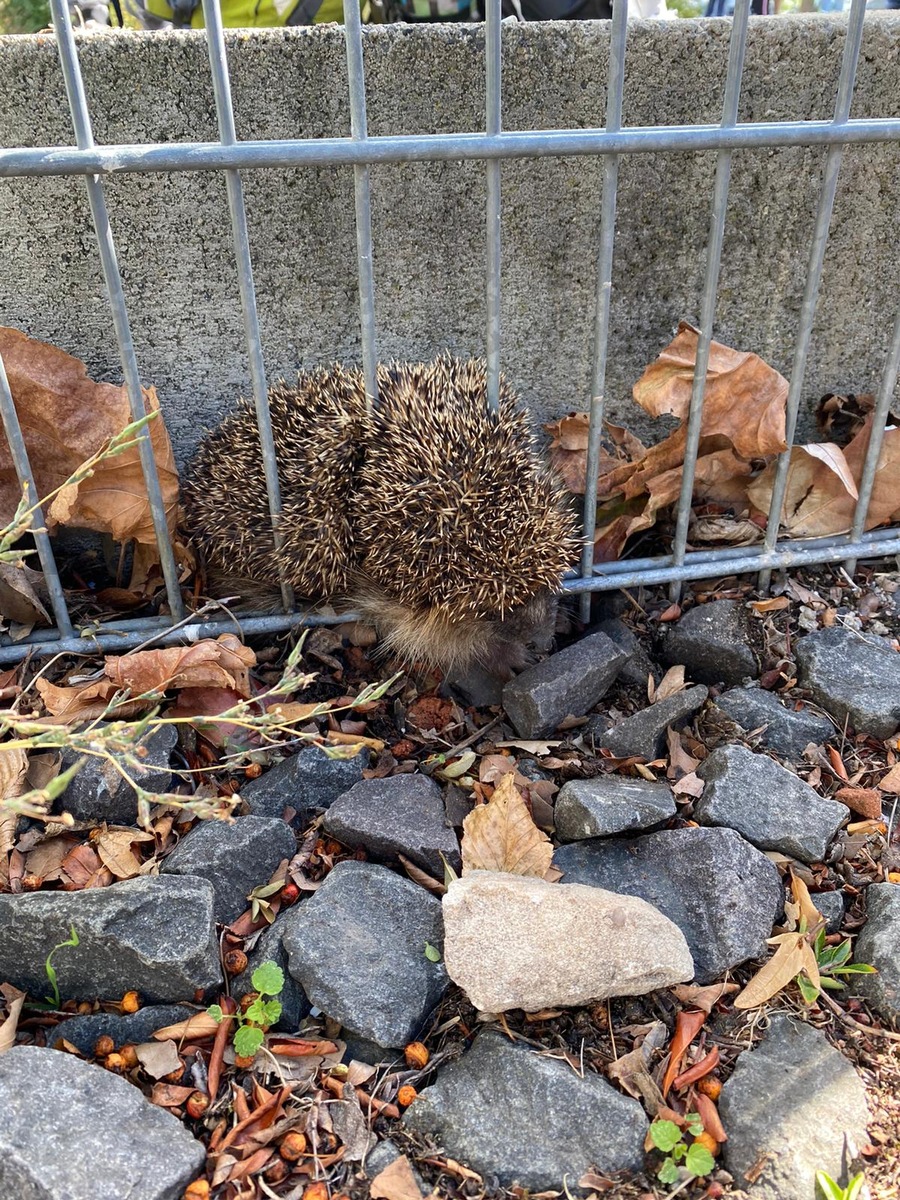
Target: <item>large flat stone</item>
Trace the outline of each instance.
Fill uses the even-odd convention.
[[[520,1008],[532,1012],[551,1007],[581,1005],[612,996],[639,995],[693,978],[694,965],[683,934],[677,926],[644,900],[578,884],[549,883],[537,878],[478,871],[453,881],[443,899],[445,934],[445,961],[449,977],[463,989],[477,1009],[491,1013]]]
[[[845,721],[856,731],[887,739],[900,727],[900,656],[886,641],[842,628],[833,627],[809,633],[795,644],[800,682],[822,706],[843,726]]]
[[[97,1040],[102,1036],[111,1037],[117,1050],[124,1045],[148,1042],[155,1031],[186,1019],[198,1012],[198,1008],[185,1005],[151,1005],[129,1014],[104,1012],[75,1016],[61,1021],[52,1032],[51,1041],[55,1047],[60,1039],[67,1041],[89,1056],[93,1055]]]
[[[458,840],[446,819],[443,797],[439,786],[426,776],[416,773],[361,781],[333,802],[323,818],[323,828],[337,840],[350,847],[364,846],[373,857],[395,861],[400,853],[442,880],[444,873],[442,857],[458,869],[460,864]]]
[[[751,645],[751,625],[747,610],[739,601],[717,600],[691,608],[677,623],[666,626],[664,633],[661,653],[664,663],[686,665],[688,677],[708,684],[725,683],[731,685],[739,684],[747,677],[755,678],[759,672],[758,657]]]
[[[636,756],[649,760],[655,759],[665,751],[667,729],[694,715],[706,701],[709,689],[703,685],[696,685],[649,706],[595,737],[596,745],[611,750],[616,757],[621,758]]]
[[[221,982],[221,975],[213,909],[214,893],[209,881],[195,877],[158,876],[138,878],[95,889],[0,895],[0,977],[41,1000],[48,991],[44,960],[57,944],[66,940],[73,925],[80,944],[57,951],[53,960],[62,999],[120,998],[127,990],[137,990],[146,1002],[193,1001],[196,991],[209,992]]]
[[[296,823],[304,823],[315,810],[326,809],[341,795],[361,780],[369,756],[364,750],[351,757],[333,757],[317,746],[311,746],[275,765],[258,778],[242,785],[241,796],[250,815],[280,818],[287,807],[297,810]]]
[[[766,940],[783,905],[784,892],[776,867],[761,853],[731,829],[687,828],[644,835],[633,839],[614,838],[577,842],[557,849],[553,863],[564,872],[563,882],[582,883],[646,900],[676,924],[684,934],[694,960],[696,981],[709,984],[737,964],[766,953]]]
[[[797,710],[785,704],[772,693],[761,688],[731,688],[716,698],[714,706],[747,733],[765,727],[759,737],[759,744],[777,752],[779,756],[792,761],[798,761],[809,743],[819,745],[836,735],[835,728],[829,720],[805,708]]]
[[[837,831],[847,818],[846,806],[821,796],[799,778],[763,755],[738,744],[717,748],[696,771],[705,781],[704,793],[694,804],[694,815],[700,823],[733,828],[760,849],[775,850],[807,862],[821,861]]]
[[[166,1110],[147,1101],[137,1087],[105,1070],[58,1051],[30,1046],[16,1046],[0,1057],[0,1195],[11,1200],[167,1200],[180,1200],[186,1186],[200,1171],[206,1159],[206,1149]]]
[[[503,687],[503,706],[521,738],[532,738],[545,736],[553,731],[561,720],[568,715],[583,716],[605,693],[631,655],[602,633],[596,633],[582,639],[523,672]]]
[[[249,907],[248,895],[255,888],[267,883],[282,860],[292,858],[296,850],[296,838],[290,826],[280,819],[247,816],[239,818],[232,824],[218,821],[200,822],[191,829],[172,853],[164,861],[161,867],[162,875],[183,875],[207,879],[215,890],[215,919],[222,924],[230,923]]]
[[[852,991],[866,997],[881,1015],[900,1029],[900,885],[889,883],[870,885],[866,890],[867,908],[867,920],[855,943],[853,957],[854,961],[874,966],[879,974],[854,976],[851,981]]]
[[[383,1047],[403,1047],[415,1037],[448,986],[447,974],[442,962],[432,962],[426,955],[426,943],[442,952],[443,932],[440,901],[417,885],[380,865],[347,861],[337,864],[312,898],[289,910],[283,919],[286,927],[282,940],[288,954],[290,971],[314,1005],[352,1032]]]
[[[554,822],[557,835],[561,841],[568,842],[644,829],[659,824],[675,815],[676,807],[670,787],[665,783],[614,775],[602,775],[591,779],[566,781],[557,795],[554,808]]]
[[[867,1110],[864,1085],[850,1062],[816,1028],[775,1013],[759,1047],[740,1056],[733,1074],[724,1084],[719,1109],[729,1137],[724,1147],[724,1166],[753,1200],[811,1200],[815,1193],[815,1171],[823,1170],[844,1186],[848,1181],[849,1167],[866,1141]],[[747,1173],[757,1178],[748,1184]]]
[[[55,811],[68,813],[77,821],[127,825],[136,824],[138,808],[135,790],[121,772],[114,761],[88,757],[55,805]],[[170,791],[172,779],[170,756],[178,740],[178,727],[171,725],[163,725],[143,738],[139,748],[146,750],[146,757],[141,758],[139,768],[121,762],[122,769],[129,773],[142,788],[151,793]],[[65,770],[72,766],[80,756],[75,752],[63,750],[60,769]]]
[[[639,1170],[643,1163],[642,1145],[648,1124],[640,1105],[613,1088],[607,1081],[589,1070],[581,1079],[568,1064],[545,1057],[494,1032],[482,1032],[462,1060],[441,1070],[435,1083],[423,1090],[408,1110],[403,1121],[411,1129],[434,1136],[449,1155],[506,1187],[516,1185],[533,1190],[560,1189],[566,1177],[575,1183],[589,1167],[604,1174]]]

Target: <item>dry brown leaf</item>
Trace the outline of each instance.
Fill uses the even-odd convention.
[[[80,890],[92,887],[105,886],[113,881],[113,875],[104,865],[92,847],[87,844],[79,844],[67,854],[60,867],[60,877],[64,890]]]
[[[478,870],[489,870],[544,878],[552,863],[553,848],[548,837],[535,824],[511,773],[501,778],[488,804],[475,807],[464,819],[462,845],[463,874]]]
[[[900,794],[900,763],[898,763],[888,771],[877,784],[878,789],[889,794]]]
[[[795,537],[817,537],[849,531],[858,493],[855,481],[842,449],[830,442],[792,447],[788,473],[781,529]],[[769,514],[776,469],[774,462],[748,486],[747,492],[750,503],[762,514]]]
[[[753,977],[733,1002],[735,1009],[748,1009],[761,1006],[786,987],[804,969],[818,986],[818,971],[814,954],[807,940],[806,934],[788,933],[769,940],[769,944],[776,944],[778,948],[775,953]],[[811,954],[815,975],[814,979],[809,970]]]
[[[150,1096],[151,1103],[168,1108],[175,1108],[183,1105],[196,1089],[192,1086],[188,1087],[158,1082],[153,1085]]]
[[[686,984],[673,986],[669,988],[681,1003],[701,1009],[707,1014],[711,1013],[713,1008],[720,999],[738,990],[738,984],[724,983],[703,986]]]
[[[0,989],[6,1004],[7,1016],[0,1025],[0,1055],[9,1050],[15,1043],[19,1017],[26,997],[26,993],[7,983],[2,983]]]
[[[132,847],[135,842],[144,841],[154,841],[153,835],[130,829],[109,829],[102,831],[93,844],[102,862],[117,879],[132,878],[142,873],[143,863],[134,852]]]
[[[39,498],[51,494],[132,420],[126,388],[90,380],[84,364],[59,348],[31,339],[16,329],[0,328],[0,347],[34,475]],[[92,476],[57,497],[47,515],[49,521],[110,533],[120,541],[132,539],[151,545],[155,540],[136,446],[98,464]],[[171,447],[161,415],[151,420],[149,434],[159,474],[169,528],[174,532],[178,498],[178,479]],[[0,521],[10,520],[22,494],[8,447],[0,446]],[[156,394],[151,388],[143,393],[148,411],[158,410]]]
[[[286,723],[294,724],[306,721],[315,716],[326,712],[328,708],[328,702],[309,703],[291,702],[281,702],[276,704],[268,705],[267,713],[277,716]]]
[[[11,799],[21,795],[27,790],[26,781],[28,766],[28,755],[20,748],[6,749],[0,748],[0,800]],[[0,806],[0,888],[6,888],[9,883],[9,861],[8,856],[15,843],[15,837],[18,820],[17,814]]]
[[[52,718],[57,718],[59,722],[83,722],[103,716],[116,693],[117,688],[106,679],[88,685],[77,687],[55,685],[40,677],[36,681],[36,689]],[[130,702],[124,709],[116,708],[116,717],[137,716],[147,708],[146,702]]]
[[[170,1039],[175,1041],[188,1040],[200,1040],[214,1036],[219,1027],[219,1022],[204,1011],[199,1012],[180,1022],[160,1028],[153,1033],[152,1037],[157,1040],[163,1040]]]
[[[144,651],[130,655],[106,658],[104,666],[105,675],[120,689],[127,690],[133,695],[190,687],[221,687],[233,689],[246,698],[250,696],[249,669],[256,661],[255,653],[241,644],[234,634],[224,634],[214,641],[206,639],[191,646]]]
[[[798,875],[791,872],[791,889],[794,901],[797,906],[800,918],[805,920],[807,930],[811,930],[817,927],[822,921],[822,915],[816,907],[811,897],[805,881]]]
[[[652,675],[648,677],[648,700],[653,704],[669,698],[685,689],[685,665],[675,665],[668,669],[657,688],[654,683]]]
[[[173,1041],[169,1040],[163,1040],[139,1044],[135,1046],[135,1052],[145,1071],[155,1080],[161,1079],[177,1070],[182,1065],[178,1050]]]
[[[408,1159],[404,1154],[391,1163],[372,1180],[369,1194],[373,1200],[422,1200],[422,1195]]]
[[[738,351],[713,340],[710,347],[701,432],[703,437],[717,435],[726,437],[739,455],[746,460],[773,455],[785,449],[785,411],[788,389],[787,381],[755,354]],[[686,422],[689,411],[699,331],[682,321],[675,338],[645,371],[633,390],[634,400],[652,416],[667,414]]]
[[[672,783],[672,791],[677,795],[686,795],[696,799],[702,795],[704,788],[704,781],[693,771]]]
[[[50,618],[37,590],[43,583],[43,576],[23,563],[19,565],[9,562],[0,562],[0,616],[3,620],[25,626],[30,630],[33,626],[50,624]]]
[[[40,843],[27,853],[25,861],[25,874],[35,876],[46,882],[54,881],[60,878],[62,865],[66,857],[76,843],[71,837],[57,836]]]

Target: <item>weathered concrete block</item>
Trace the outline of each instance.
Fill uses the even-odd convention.
[[[117,175],[105,183],[141,369],[158,389],[181,461],[208,425],[250,387],[224,183],[216,172]],[[590,395],[601,159],[582,156],[503,162],[503,366],[542,418],[585,406]],[[372,170],[377,335],[381,357],[428,357],[444,347],[461,354],[485,352],[484,258],[472,231],[484,228],[485,172],[481,162],[376,165]],[[244,182],[267,368],[272,379],[306,365],[360,358],[352,171],[309,169],[246,171]],[[651,424],[630,400],[630,388],[681,319],[699,316],[715,154],[642,154],[620,161],[606,415],[645,433]],[[717,311],[717,337],[763,355],[786,375],[790,370],[822,166],[822,149],[814,147],[747,150],[734,157]],[[900,144],[850,146],[844,154],[804,393],[873,390],[883,368],[900,265],[900,242],[893,234],[900,205]],[[103,378],[121,378],[82,179],[76,177],[5,180],[0,196],[0,306],[4,320],[79,355]],[[144,34],[78,39],[97,143],[218,140],[204,33]],[[226,32],[238,134],[243,139],[348,136],[350,127],[343,32],[327,27]],[[370,136],[484,129],[483,30],[468,25],[364,28]],[[611,30],[608,21],[511,25],[503,31],[503,126],[512,130],[603,126]],[[719,123],[731,25],[729,21],[629,22],[623,112],[628,125]],[[831,119],[847,20],[814,15],[751,21],[740,107],[740,120]],[[0,146],[68,146],[74,142],[55,45],[47,37],[17,37],[0,43]],[[853,117],[895,116],[900,21],[880,13],[865,23]],[[809,411],[801,415],[801,438],[813,429]]]

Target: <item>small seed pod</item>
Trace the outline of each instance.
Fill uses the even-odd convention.
[[[714,1101],[718,1099],[722,1089],[722,1084],[720,1080],[712,1075],[707,1075],[700,1079],[696,1085],[698,1091],[707,1096]]]
[[[238,1069],[249,1069],[253,1064],[255,1060],[255,1055],[245,1056],[235,1055],[234,1064]]]
[[[198,1090],[193,1092],[188,1098],[185,1105],[186,1111],[191,1118],[197,1119],[202,1117],[208,1109],[210,1101],[208,1095]]]
[[[286,906],[294,903],[300,898],[300,890],[296,884],[292,881],[288,881],[281,890],[280,895],[282,904]]]
[[[694,1140],[693,1144],[701,1146],[708,1150],[711,1155],[717,1156],[719,1151],[719,1143],[709,1132],[703,1131]]]
[[[229,975],[239,975],[246,970],[248,963],[248,959],[246,953],[239,949],[231,949],[224,954],[223,958],[223,962],[225,970]]]
[[[259,997],[259,992],[249,992],[241,997],[239,1003],[240,1011],[244,1014]]]
[[[113,1038],[107,1035],[101,1035],[96,1041],[94,1047],[94,1056],[99,1059],[105,1058],[114,1053],[116,1048]]]
[[[126,1044],[120,1048],[119,1053],[125,1062],[128,1069],[130,1070],[137,1066],[139,1062],[136,1052],[136,1047],[132,1044]]]
[[[308,1144],[305,1134],[298,1131],[291,1131],[286,1134],[279,1145],[279,1153],[283,1159],[289,1162],[295,1162],[306,1153]]]
[[[329,1200],[329,1196],[327,1184],[323,1181],[319,1181],[311,1184],[305,1189],[302,1195],[302,1200]]]
[[[140,998],[137,991],[127,991],[123,997],[120,1006],[122,1013],[127,1014],[136,1013],[140,1008]]]
[[[408,1107],[417,1097],[417,1091],[412,1085],[404,1085],[398,1090],[397,1099],[398,1104],[402,1107]]]
[[[112,1053],[107,1056],[103,1065],[111,1072],[119,1074],[124,1074],[127,1069],[125,1061],[122,1055],[117,1053]]]
[[[209,1200],[210,1194],[210,1186],[209,1182],[203,1179],[199,1179],[192,1182],[184,1192],[182,1200]]]
[[[405,1060],[409,1067],[417,1069],[421,1069],[425,1067],[430,1059],[430,1053],[426,1046],[420,1042],[412,1042],[407,1044],[404,1050],[404,1054]]]

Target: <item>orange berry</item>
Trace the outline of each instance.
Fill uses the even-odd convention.
[[[707,1149],[711,1155],[716,1156],[719,1151],[719,1144],[715,1138],[708,1131],[703,1131],[695,1138],[693,1144],[697,1144]]]
[[[115,1052],[115,1043],[113,1038],[107,1035],[101,1035],[94,1044],[94,1054],[96,1058],[101,1059],[107,1057]]]
[[[700,1079],[696,1085],[698,1091],[707,1096],[714,1101],[718,1099],[722,1089],[722,1084],[720,1080],[712,1075],[707,1075]]]
[[[185,1105],[186,1111],[191,1118],[197,1119],[203,1116],[208,1108],[210,1103],[208,1095],[198,1090],[193,1092],[188,1098]]]
[[[279,1147],[279,1153],[283,1159],[289,1162],[295,1162],[306,1153],[308,1144],[306,1136],[302,1132],[293,1131],[287,1133],[282,1140]]]
[[[126,1044],[121,1047],[119,1052],[126,1065],[129,1070],[138,1066],[139,1062],[136,1052],[136,1047],[132,1044]]]
[[[246,970],[248,963],[248,959],[246,953],[239,949],[230,949],[223,956],[223,961],[226,972],[230,975],[239,975]]]
[[[397,1102],[402,1107],[407,1107],[416,1099],[417,1095],[416,1089],[410,1085],[404,1085],[399,1090],[397,1096]]]
[[[126,1069],[126,1064],[124,1059],[121,1054],[113,1053],[107,1056],[103,1065],[109,1070],[114,1073],[123,1074]]]
[[[122,1013],[129,1014],[136,1013],[140,1008],[140,999],[137,991],[129,991],[123,997],[120,1006]]]

